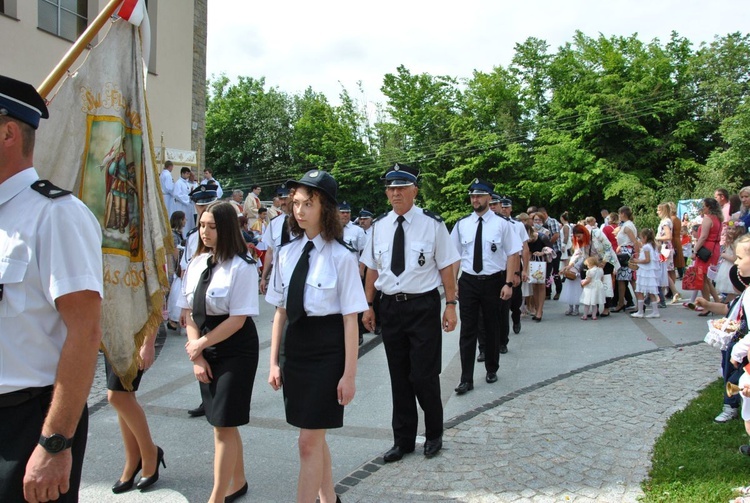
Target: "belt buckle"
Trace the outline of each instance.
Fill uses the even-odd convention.
[[[486,280],[488,276],[486,275],[478,275],[477,274],[476,279],[482,281]]]
[[[397,302],[406,301],[408,300],[408,298],[407,294],[401,293],[397,293],[399,294],[395,294],[395,299]]]

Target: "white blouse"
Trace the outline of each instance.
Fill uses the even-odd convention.
[[[227,260],[215,266],[206,295],[206,314],[210,316],[224,315],[237,316],[243,315],[250,316],[259,316],[258,283],[258,274],[256,266],[247,262],[239,256],[235,256],[231,260]],[[200,278],[207,265],[207,261],[210,254],[204,253],[190,260],[183,279],[182,294],[178,302],[179,307],[185,309],[192,309],[194,301],[194,294]]]
[[[337,241],[325,241],[320,234],[312,240],[314,245],[309,255],[309,269],[303,296],[304,311],[310,316],[325,316],[339,313],[344,315],[363,312],[368,308],[363,286],[359,275],[358,264],[355,254]],[[310,240],[304,235],[280,247],[274,259],[273,278],[266,295],[267,302],[278,307],[285,307],[291,277],[305,245]]]

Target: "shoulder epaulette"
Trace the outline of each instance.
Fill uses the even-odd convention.
[[[356,249],[348,243],[346,242],[341,238],[336,238],[336,241],[342,245],[350,251],[355,253],[359,251]]]
[[[255,259],[254,259],[248,254],[247,253],[239,255],[239,257],[249,264],[255,264],[257,263]]]
[[[388,212],[385,212],[373,219],[373,224],[378,221],[382,219],[388,215]]]
[[[301,239],[302,235],[296,236],[294,236],[294,237],[290,235],[290,239],[288,242],[280,244],[279,247],[279,249],[292,243],[300,239]]]
[[[199,230],[199,227],[195,226],[197,227],[195,227],[188,231],[186,235],[186,239]]]
[[[434,213],[426,209],[423,209],[423,213],[427,216],[436,220],[439,222],[443,222],[443,220],[441,216]]]
[[[269,220],[269,223],[277,218],[282,216],[286,216],[287,215],[283,212],[281,212]]]
[[[42,195],[50,199],[54,199],[68,195],[72,193],[71,191],[65,190],[58,187],[53,184],[47,180],[38,180],[32,184],[31,188]]]
[[[470,215],[471,217],[471,214],[467,214],[469,215],[466,215],[460,218],[456,221],[456,224],[462,220],[463,220],[469,217]]]

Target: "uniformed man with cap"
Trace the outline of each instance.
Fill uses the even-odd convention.
[[[374,216],[372,212],[366,209],[362,208],[360,211],[358,221],[360,226],[363,230],[367,239],[372,224],[373,216]]]
[[[277,188],[276,195],[279,199],[280,203],[279,208],[282,212],[270,221],[262,237],[263,242],[266,243],[267,247],[262,273],[261,280],[259,285],[260,293],[265,295],[273,266],[273,262],[274,250],[279,248],[282,244],[286,244],[290,240],[289,229],[287,220],[290,215],[292,210],[290,202],[288,199],[289,193],[289,189],[285,182]]]
[[[364,230],[359,226],[354,224],[351,220],[351,206],[345,201],[344,201],[338,205],[339,214],[343,228],[343,238],[344,242],[357,251],[357,255],[359,256],[364,248],[366,241]]]
[[[513,278],[518,270],[518,254],[523,247],[509,224],[488,209],[494,187],[485,180],[475,179],[469,188],[469,195],[474,211],[457,222],[451,233],[451,240],[461,256],[459,281],[460,309],[462,324],[459,344],[462,370],[460,383],[455,390],[457,394],[463,394],[473,389],[474,360],[476,353],[479,312],[481,312],[485,330],[485,379],[487,383],[496,383],[499,364],[499,354],[504,345],[507,352],[507,339],[503,345],[501,333],[502,327],[502,302],[508,303],[512,295]]]
[[[197,185],[190,193],[189,196],[194,206],[198,221],[208,205],[218,199],[217,190],[218,186],[213,184]],[[187,233],[185,249],[181,259],[181,269],[184,273],[187,269],[188,264],[197,252],[199,238],[199,225],[197,225]],[[202,402],[198,407],[188,410],[188,414],[192,417],[197,417],[205,415],[205,410]],[[187,323],[186,319],[190,314],[190,309],[182,309],[180,322],[182,327],[186,327]]]
[[[456,285],[453,267],[460,257],[452,244],[446,226],[440,217],[414,205],[418,190],[418,171],[409,165],[396,164],[385,173],[386,194],[393,209],[373,222],[371,235],[360,260],[367,266],[366,291],[369,308],[362,321],[370,331],[374,330],[376,321],[372,305],[377,290],[382,292],[379,316],[389,369],[393,402],[392,423],[395,444],[384,456],[384,462],[398,461],[406,454],[414,451],[418,425],[417,400],[425,414],[425,434],[424,455],[431,458],[442,449],[443,413],[439,376],[441,371],[442,331],[452,331],[456,325]],[[445,289],[446,307],[440,320],[441,300],[437,287],[442,283]]]
[[[500,199],[498,211],[492,210],[497,214],[509,222],[521,241],[523,246],[521,254],[520,272],[516,274],[513,280],[513,294],[509,305],[513,330],[516,335],[521,332],[521,308],[523,301],[523,297],[521,287],[521,282],[528,282],[529,277],[528,272],[529,264],[531,256],[528,244],[529,237],[524,224],[512,217],[512,200],[506,196]]]
[[[31,85],[0,75],[0,353],[2,360],[0,367],[0,502],[77,501],[88,426],[86,403],[92,382],[101,338],[100,318],[103,283],[100,224],[83,203],[68,192],[40,179],[33,165],[35,132],[41,119],[49,116],[44,101]]]

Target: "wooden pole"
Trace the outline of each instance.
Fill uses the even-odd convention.
[[[103,27],[119,6],[123,0],[111,0],[71,47],[62,59],[38,88],[37,90],[41,97],[46,99],[48,95],[69,69],[72,64],[76,61],[83,51],[91,42]]]

